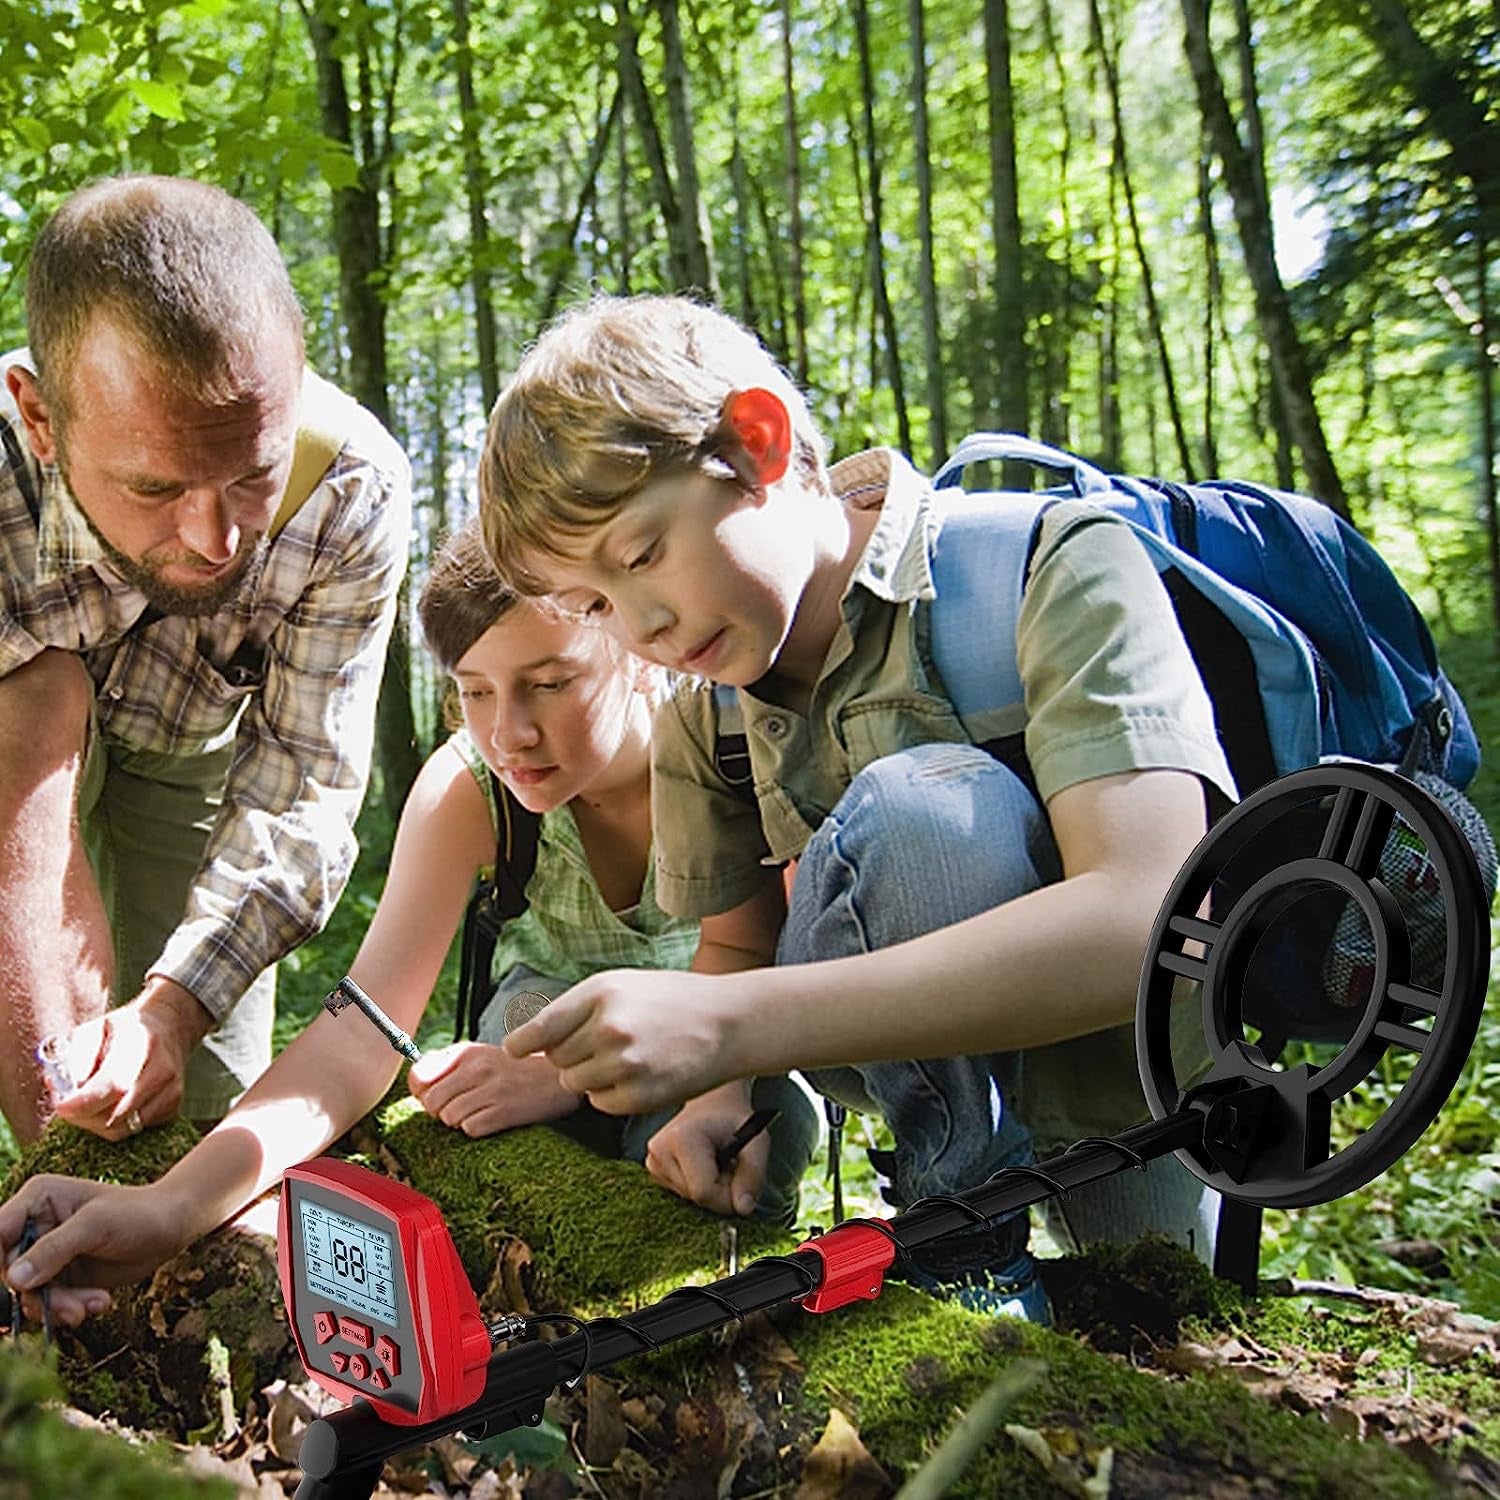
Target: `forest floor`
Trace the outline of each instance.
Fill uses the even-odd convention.
[[[873,1306],[815,1319],[796,1311],[753,1317],[743,1329],[687,1341],[682,1354],[632,1361],[551,1398],[541,1424],[477,1443],[451,1438],[388,1464],[378,1495],[445,1495],[460,1500],[733,1496],[808,1500],[944,1493],[918,1486],[983,1407],[991,1411],[965,1478],[950,1494],[1114,1496],[1500,1496],[1500,1348],[1493,1319],[1500,1314],[1500,1128],[1492,1101],[1500,1080],[1500,1031],[1490,1006],[1464,1078],[1434,1128],[1379,1182],[1340,1203],[1266,1218],[1260,1296],[1242,1308],[1188,1295],[1184,1282],[1091,1261],[1048,1263],[1057,1329],[1048,1333],[975,1319],[893,1286]],[[300,1479],[295,1454],[308,1421],[334,1404],[306,1380],[287,1336],[267,1240],[252,1235],[215,1236],[214,1248],[166,1269],[149,1290],[83,1338],[60,1331],[47,1352],[34,1331],[0,1354],[0,1497],[99,1495],[115,1500],[291,1495]],[[295,1032],[345,970],[377,900],[390,833],[371,799],[359,871],[327,934],[284,964],[278,1042]],[[488,1185],[464,1208],[444,1202],[477,1285],[505,1283],[509,1294],[559,1264],[585,1274],[598,1247],[559,1239],[543,1208],[509,1222],[500,1252]],[[1500,666],[1485,642],[1465,642],[1459,679],[1489,744],[1500,743]],[[848,1131],[843,1164],[850,1213],[882,1213],[863,1148],[883,1143],[862,1124]],[[803,1224],[829,1221],[827,1186],[819,1169],[804,1182]],[[1500,763],[1492,758],[1474,792],[1493,827],[1500,819]],[[384,1162],[443,1203],[444,1192],[397,1151]],[[914,1331],[893,1349],[866,1343],[883,1319]],[[420,1035],[424,1045],[441,1043],[451,1022],[435,1004]],[[623,1278],[616,1312],[663,1291]],[[147,1452],[145,1478],[131,1480],[118,1435]],[[84,1484],[74,1441],[84,1443],[101,1478]],[[534,1305],[581,1307],[564,1286]],[[640,1214],[685,1223],[654,1206],[625,1216],[627,1239]],[[1004,1399],[985,1401],[1008,1371],[1019,1387]],[[72,1165],[82,1175],[112,1176],[113,1163]],[[150,1384],[126,1378],[131,1365],[149,1366]]]

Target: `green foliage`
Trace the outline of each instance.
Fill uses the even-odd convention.
[[[29,1345],[21,1349],[0,1346],[0,1494],[16,1497],[47,1494],[109,1496],[113,1500],[231,1500],[236,1491],[231,1483],[191,1476],[176,1465],[164,1445],[145,1449],[104,1431],[79,1428],[50,1407],[64,1395],[51,1359],[44,1360]]]

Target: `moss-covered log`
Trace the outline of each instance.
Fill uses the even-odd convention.
[[[793,1492],[802,1482],[808,1495],[882,1493],[874,1461],[888,1491],[910,1473],[1009,1360],[1039,1359],[1047,1373],[1022,1397],[954,1493],[986,1497],[1077,1493],[1102,1462],[1111,1468],[1112,1497],[1223,1494],[1428,1496],[1458,1486],[1456,1463],[1430,1453],[1425,1462],[1378,1439],[1365,1441],[1250,1393],[1232,1371],[1168,1381],[1066,1334],[986,1319],[893,1284],[876,1303],[817,1318],[796,1311],[616,1367],[567,1409],[583,1428],[583,1449],[611,1472],[594,1474],[609,1494],[638,1494],[644,1461],[664,1494]],[[445,1209],[475,1283],[544,1309],[588,1314],[625,1312],[681,1284],[722,1275],[722,1222],[663,1193],[635,1166],[603,1160],[544,1128],[465,1143],[405,1102],[376,1116],[383,1147],[395,1167]],[[1246,1316],[1195,1263],[1157,1246],[1132,1257],[1111,1257],[1054,1280],[1062,1313],[1072,1310],[1102,1344],[1116,1348],[1145,1337],[1134,1316],[1144,1308],[1159,1320],[1151,1336],[1170,1341],[1184,1309],[1210,1321]],[[789,1248],[774,1229],[740,1224],[741,1260]],[[850,1458],[844,1430],[856,1431],[865,1451]],[[847,1415],[847,1430],[829,1428],[830,1410]],[[1484,1409],[1492,1422],[1500,1406],[1492,1390]],[[591,1421],[615,1433],[591,1442]]]
[[[84,1411],[180,1440],[207,1433],[216,1439],[227,1421],[243,1414],[254,1393],[277,1378],[301,1374],[281,1305],[274,1238],[242,1228],[228,1228],[209,1236],[163,1266],[149,1282],[115,1290],[112,1310],[86,1321],[77,1331],[56,1331],[58,1373],[71,1401]],[[32,1176],[52,1172],[129,1185],[152,1182],[190,1147],[198,1135],[182,1121],[115,1144],[55,1121],[13,1167],[3,1190],[7,1197]]]
[[[1115,1500],[1166,1495],[1422,1496],[1462,1492],[1463,1445],[1500,1443],[1494,1340],[1457,1341],[1397,1308],[1321,1311],[1283,1302],[1247,1309],[1192,1261],[1150,1244],[1049,1268],[1059,1331],[981,1318],[893,1283],[876,1303],[816,1318],[791,1307],[614,1367],[553,1399],[542,1432],[517,1434],[516,1464],[534,1471],[527,1495],[800,1495],[802,1500],[887,1495],[915,1470],[1000,1371],[1021,1360],[1039,1361],[1044,1373],[1013,1404],[952,1493],[984,1497],[1106,1492]],[[624,1313],[685,1283],[709,1281],[760,1255],[786,1252],[793,1242],[775,1227],[740,1221],[733,1228],[658,1189],[637,1166],[602,1159],[545,1127],[468,1142],[401,1099],[372,1117],[371,1155],[441,1204],[486,1310],[566,1311],[585,1316]],[[78,1406],[173,1436],[217,1437],[226,1411],[245,1411],[250,1394],[294,1367],[268,1238],[220,1233],[163,1269],[148,1286],[121,1294],[116,1312],[58,1340],[61,1378]],[[64,1170],[129,1182],[153,1177],[191,1141],[190,1132],[153,1131],[120,1147],[59,1130],[19,1170]],[[448,1443],[434,1459],[455,1495],[501,1458],[493,1442],[481,1453]],[[1419,1415],[1419,1433],[1384,1418],[1380,1390]],[[1311,1376],[1257,1367],[1293,1343]],[[1352,1392],[1344,1402],[1319,1401],[1318,1381]],[[591,1465],[587,1482],[576,1476],[576,1453]],[[112,1482],[97,1493],[132,1494]]]

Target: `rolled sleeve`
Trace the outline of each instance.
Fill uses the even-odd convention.
[[[150,970],[175,980],[194,994],[216,1020],[222,1020],[257,974],[325,926],[347,882],[357,849],[352,827],[363,798],[372,759],[376,706],[407,558],[410,521],[410,471],[403,456],[378,468],[341,459],[324,482],[353,493],[346,503],[333,507],[332,532],[315,538],[318,564],[301,596],[267,642],[263,686],[251,698],[237,727],[235,755],[219,813],[181,923]]]
[[[1080,781],[1135,770],[1169,768],[1193,772],[1234,800],[1234,784],[1216,734],[1211,704],[1177,621],[1165,588],[1145,550],[1122,521],[1091,508],[1067,504],[1049,515],[1017,626],[1017,652],[1027,706],[1026,752],[1043,800]]]
[[[765,883],[768,852],[755,797],[736,792],[715,769],[713,753],[718,727],[713,692],[708,684],[685,680],[659,709],[654,723],[652,806],[657,901],[671,915],[697,919],[731,910],[758,892]]]

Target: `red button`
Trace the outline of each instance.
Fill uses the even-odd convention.
[[[338,1318],[330,1311],[320,1310],[314,1313],[313,1318],[316,1339],[319,1344],[327,1343],[336,1336],[339,1330]]]
[[[350,1361],[350,1355],[340,1351],[331,1351],[330,1356],[330,1361],[336,1373],[344,1373]]]
[[[369,1377],[370,1369],[369,1362],[364,1355],[356,1354],[349,1357],[349,1372],[354,1379],[365,1380]]]
[[[339,1320],[339,1331],[344,1340],[361,1348],[370,1349],[373,1343],[373,1333],[370,1327],[346,1315],[340,1315]]]
[[[400,1348],[390,1336],[381,1335],[375,1345],[375,1355],[385,1366],[393,1378],[400,1375]]]
[[[371,1375],[371,1383],[379,1390],[383,1391],[388,1389],[390,1385],[390,1379],[382,1368],[375,1367]]]

